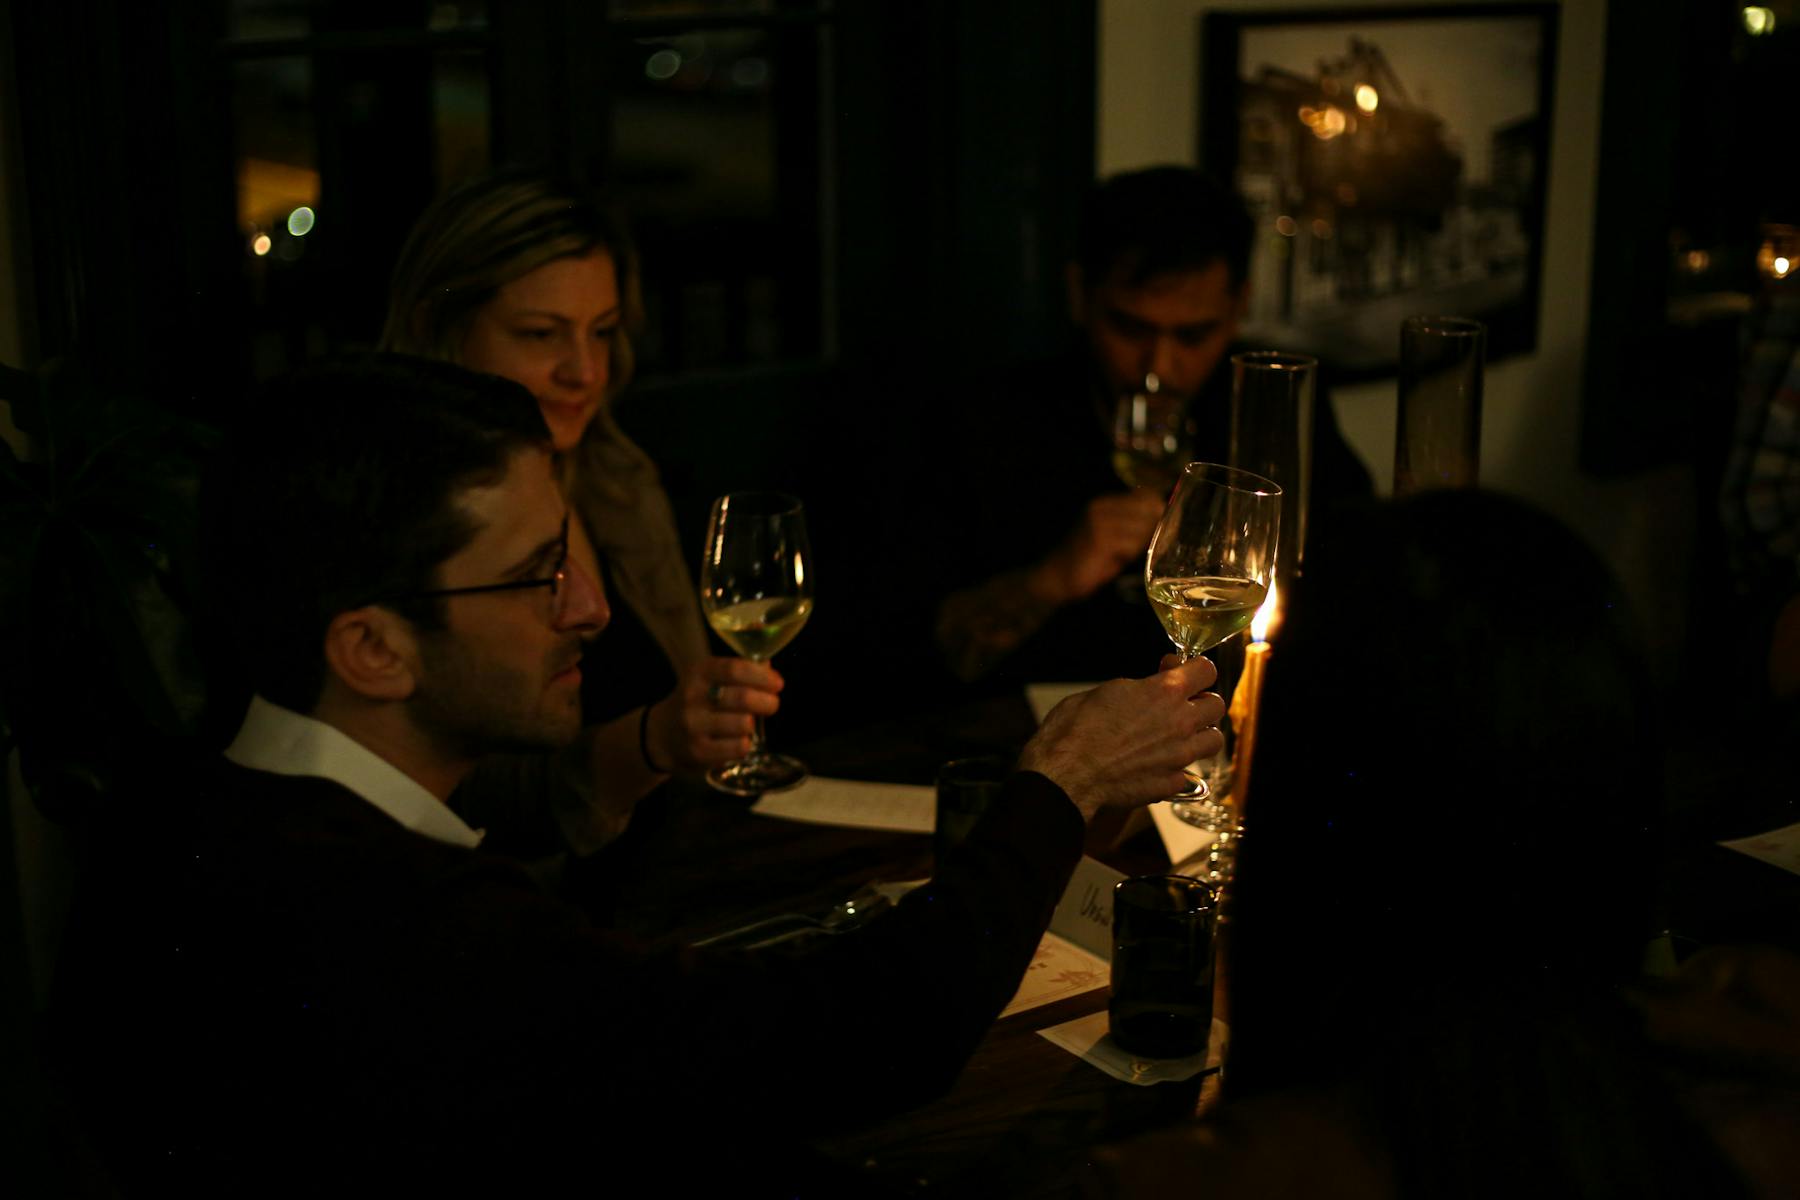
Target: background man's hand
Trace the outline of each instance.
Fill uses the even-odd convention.
[[[1190,785],[1182,769],[1195,759],[1217,755],[1224,742],[1216,727],[1226,711],[1221,697],[1204,690],[1216,680],[1215,666],[1203,657],[1167,668],[1146,679],[1113,681],[1059,702],[1019,757],[1019,769],[1037,771],[1061,786],[1089,821],[1101,807],[1135,807],[1171,797]]]
[[[1102,495],[1090,501],[1075,529],[1042,565],[1040,582],[1046,598],[1057,604],[1074,602],[1094,593],[1134,562],[1141,560],[1165,507],[1165,500],[1148,489]]]

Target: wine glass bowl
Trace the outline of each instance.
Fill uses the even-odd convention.
[[[1116,401],[1112,430],[1113,447],[1111,460],[1115,473],[1127,487],[1152,489],[1166,496],[1175,483],[1187,454],[1185,398],[1160,386],[1155,376],[1148,376],[1141,388],[1120,395]]]
[[[1153,536],[1145,563],[1145,589],[1152,607],[1185,662],[1246,629],[1265,600],[1275,573],[1283,489],[1262,476],[1220,464],[1190,463],[1184,469]],[[1195,788],[1178,799],[1205,800],[1211,789],[1203,778],[1194,777]]]
[[[814,604],[811,559],[803,507],[795,497],[775,492],[740,492],[719,497],[712,506],[700,574],[700,605],[712,630],[742,657],[762,663],[786,646],[806,623]],[[746,797],[793,787],[807,779],[807,768],[799,760],[766,751],[763,717],[755,718],[750,754],[708,772],[706,779],[713,788]]]

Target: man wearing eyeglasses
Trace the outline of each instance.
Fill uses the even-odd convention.
[[[272,1194],[507,1187],[506,1195],[578,1172],[606,1181],[631,1164],[729,1175],[759,1137],[892,1110],[945,1088],[1018,983],[1080,852],[1085,823],[1103,809],[1139,806],[1173,792],[1186,762],[1218,750],[1219,703],[1205,659],[1075,697],[1052,712],[993,808],[935,878],[880,921],[802,958],[647,948],[594,926],[491,847],[517,831],[470,829],[444,803],[479,756],[505,748],[561,746],[579,730],[577,649],[608,621],[601,588],[565,557],[567,512],[536,403],[518,385],[440,364],[389,358],[316,370],[271,388],[227,445],[214,492],[213,568],[259,696],[226,755],[163,772],[108,833],[65,956],[62,1034],[91,1120],[128,1192]],[[516,822],[544,818],[522,803]]]

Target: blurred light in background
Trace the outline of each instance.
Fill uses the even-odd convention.
[[[1784,279],[1795,270],[1796,265],[1800,265],[1800,229],[1789,225],[1765,224],[1762,230],[1764,239],[1757,254],[1757,266],[1762,274],[1773,279]]]
[[[1745,30],[1752,36],[1760,36],[1773,33],[1776,26],[1776,17],[1772,9],[1760,6],[1746,6],[1742,13]]]

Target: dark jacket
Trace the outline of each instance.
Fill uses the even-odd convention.
[[[153,823],[122,821],[85,884],[61,984],[59,1042],[98,1138],[133,1193],[288,1192],[382,1179],[455,1184],[567,1174],[578,1155],[600,1180],[658,1145],[703,1155],[775,1127],[817,1132],[851,1114],[871,1118],[944,1090],[1017,985],[1080,852],[1082,821],[1062,792],[1040,775],[1019,774],[958,857],[884,919],[809,956],[779,958],[646,947],[594,926],[578,911],[543,894],[517,862],[412,834],[337,783],[254,772],[214,758],[184,776]]]

